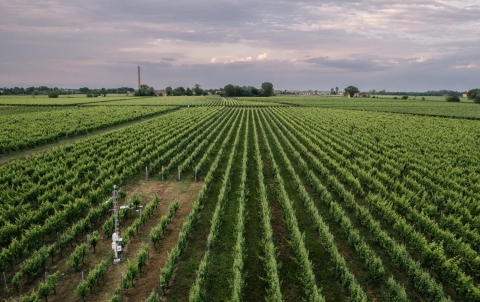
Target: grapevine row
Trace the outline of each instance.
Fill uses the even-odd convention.
[[[179,207],[179,203],[177,199],[173,203],[171,203],[167,210],[167,214],[161,217],[160,221],[158,225],[151,229],[150,234],[150,239],[154,245],[156,249],[156,245],[163,236],[165,230],[167,226],[168,226]]]
[[[366,226],[373,235],[374,240],[380,244],[389,254],[393,262],[403,268],[406,273],[412,280],[417,289],[431,299],[436,301],[445,300],[442,286],[434,281],[427,272],[421,269],[420,264],[410,258],[405,246],[399,245],[393,240],[389,236],[384,230],[382,230],[379,223],[375,221],[367,209],[355,202],[354,196],[343,187],[334,176],[331,175],[329,170],[321,164],[319,160],[298,141],[297,137],[303,140],[311,150],[316,149],[312,141],[299,132],[294,136],[289,134],[290,139],[296,143],[296,144],[308,158],[311,165],[324,177],[328,179],[328,183],[332,187],[334,191],[342,197],[347,207],[352,211],[362,224]],[[328,192],[324,186],[319,182],[312,183],[319,194],[328,200]],[[281,126],[285,129],[292,126],[286,120],[282,120]]]
[[[401,232],[402,236],[408,238],[412,238],[410,241],[413,247],[420,251],[422,258],[431,260],[435,264],[434,266],[439,272],[447,270],[449,274],[441,274],[442,279],[452,285],[457,291],[463,295],[471,298],[476,297],[480,291],[473,282],[473,280],[460,269],[457,264],[451,261],[448,261],[444,254],[443,250],[431,248],[422,235],[415,232],[403,221],[403,217],[394,227],[394,229]],[[441,234],[437,224],[431,222],[429,226],[432,235]],[[468,245],[464,245],[461,249],[450,249],[456,253],[466,251],[472,253]],[[421,220],[422,216],[411,216],[417,224],[425,221],[425,219]],[[450,242],[456,240],[452,237],[443,236],[441,240],[450,240]],[[382,184],[373,182],[375,187],[382,186]],[[453,245],[443,245],[448,248]],[[470,263],[467,265],[475,265],[475,261],[474,263]],[[466,259],[461,259],[462,263]],[[402,223],[399,226],[398,223]]]
[[[206,195],[213,181],[214,176],[227,143],[234,128],[235,120],[230,127],[230,128],[220,147],[219,151],[212,164],[209,171],[205,177],[203,185],[199,193],[197,200],[193,203],[191,211],[185,220],[182,226],[177,243],[168,254],[166,262],[160,273],[160,281],[162,289],[167,288],[173,276],[173,273],[180,256],[184,249],[191,232],[194,224],[197,220],[202,206],[207,197]],[[238,120],[238,112],[236,118]]]
[[[283,209],[284,219],[290,234],[291,244],[297,259],[296,259],[301,268],[302,274],[300,278],[304,286],[305,295],[309,301],[325,301],[325,300],[316,284],[315,277],[313,270],[313,265],[308,257],[308,251],[305,246],[303,234],[300,231],[293,207],[290,199],[285,189],[283,180],[280,169],[276,162],[265,132],[261,123],[259,123],[262,135],[270,162],[272,166],[277,194],[278,197]],[[356,301],[365,301],[365,299],[358,299],[361,297],[355,297]],[[289,166],[291,162],[285,162],[285,158],[283,158],[284,162],[283,163]],[[297,187],[302,184],[297,182]],[[277,148],[282,147],[277,144],[276,143]],[[299,181],[297,175],[295,181]],[[258,114],[257,119],[260,117]]]
[[[206,268],[211,254],[210,250],[215,245],[221,224],[221,220],[224,210],[224,205],[227,201],[227,195],[230,188],[230,177],[237,146],[240,139],[240,133],[241,127],[238,126],[231,151],[230,151],[226,168],[222,181],[220,191],[218,195],[216,206],[211,221],[210,231],[207,238],[207,249],[198,267],[196,275],[196,280],[190,290],[189,301],[202,301],[201,294],[201,287],[207,275]],[[245,113],[243,109],[239,124],[239,126],[243,124]]]
[[[233,267],[232,269],[233,273],[232,284],[233,284],[231,300],[233,302],[241,302],[243,299],[243,291],[245,284],[244,264],[245,250],[245,215],[246,217],[245,209],[246,197],[248,193],[246,185],[247,177],[248,146],[249,128],[249,123],[250,111],[247,111],[245,131],[243,142],[244,144],[242,159],[242,164],[240,184],[240,196],[238,197],[239,207],[238,205],[237,221],[235,229],[236,233],[236,239],[233,252]]]
[[[271,215],[268,204],[266,188],[264,182],[263,162],[262,159],[259,146],[257,128],[255,118],[253,121],[254,147],[254,159],[255,157],[257,171],[259,196],[258,197],[261,208],[261,223],[263,230],[263,237],[262,241],[263,249],[263,259],[267,276],[266,280],[268,284],[266,300],[271,301],[279,302],[283,300],[281,290],[278,268],[278,263],[275,254],[275,247],[273,241],[273,232],[271,224]]]

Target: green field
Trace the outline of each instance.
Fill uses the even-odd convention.
[[[17,106],[19,107],[0,106],[0,128],[2,128],[0,135],[0,154],[3,154],[28,148],[30,148],[63,138],[82,134],[86,134],[90,131],[142,118],[177,109],[179,107],[169,106],[159,107],[139,106],[131,107],[127,110],[121,106],[112,107],[108,106],[84,107],[37,107]]]
[[[461,103],[451,103],[445,102],[445,97],[427,97],[423,102],[419,96],[414,101],[412,97],[406,100],[394,99],[391,97],[386,98],[383,96],[377,99],[369,98],[347,98],[336,96],[310,96],[308,97],[273,97],[268,99],[268,102],[280,104],[287,104],[293,106],[320,107],[325,108],[335,108],[357,110],[386,112],[390,112],[420,115],[450,117],[459,118],[480,119],[480,106],[474,103],[470,100],[462,99]],[[242,98],[247,101],[256,99],[254,98]]]
[[[158,97],[135,99],[135,98],[118,101],[107,102],[103,103],[91,103],[88,105],[111,105],[116,106],[121,105],[132,106],[136,106],[140,105],[145,106],[182,106],[186,107],[191,106],[191,107],[198,106],[222,106],[245,107],[258,107],[285,106],[285,104],[268,102],[265,98],[254,98],[247,100],[235,99],[231,98],[227,99],[216,96],[199,96],[181,97],[176,96],[172,97]]]
[[[480,301],[480,119],[480,105],[466,102],[454,104],[438,101],[293,97],[223,99],[219,97],[159,97],[125,100],[73,107],[0,106],[0,120],[5,122],[0,138],[18,130],[17,137],[29,138],[53,125],[55,134],[68,121],[92,122],[96,125],[105,125],[109,119],[115,120],[118,128],[101,135],[92,129],[84,139],[11,161],[0,166],[0,270],[5,273],[6,286],[0,289],[1,299],[26,301],[147,301],[149,295],[168,301]],[[115,184],[126,194],[119,201],[133,207],[120,213],[120,232],[125,250],[124,259],[118,264],[112,265],[110,248],[113,226],[111,193]],[[122,126],[126,118],[150,113],[148,120]],[[50,123],[34,124],[37,118],[49,119]]]

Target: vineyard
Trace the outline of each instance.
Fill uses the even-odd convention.
[[[167,98],[116,100],[73,107],[6,104],[0,107],[1,143],[17,144],[16,151],[68,135],[89,131],[86,138],[0,165],[0,299],[9,301],[480,301],[480,146],[479,121],[459,113],[453,118],[448,118],[452,103],[437,117],[423,115],[410,108],[386,110],[369,110],[362,107],[376,107],[378,103],[363,101],[361,108],[334,106],[309,106],[312,101],[275,98]],[[119,224],[124,254],[121,262],[114,265],[111,246],[114,229],[112,193],[114,184],[118,187],[120,205]],[[119,124],[148,115],[148,120],[119,128],[104,134],[96,134],[95,129],[114,123]]]

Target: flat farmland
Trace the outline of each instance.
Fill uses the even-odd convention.
[[[111,110],[113,116],[129,115],[143,107],[161,113],[146,120],[105,133],[90,132],[85,139],[46,150],[19,160],[13,159],[0,166],[0,268],[4,284],[0,290],[1,299],[11,301],[178,301],[480,301],[480,146],[479,121],[464,113],[464,106],[480,107],[473,104],[450,104],[434,101],[439,114],[427,114],[416,101],[409,102],[324,100],[322,106],[311,106],[311,97],[286,101],[282,98],[227,99],[213,97],[197,99],[167,97],[102,103],[98,106],[81,106],[79,110]],[[110,247],[113,224],[111,192],[115,184],[121,191],[120,205],[131,205],[120,213],[120,231],[125,251],[123,261],[113,265]],[[1,118],[22,115],[27,118],[47,113],[56,122],[55,110],[28,110],[5,104]],[[458,113],[452,119],[451,109]]]
[[[444,97],[425,97],[425,100],[421,100],[421,97],[409,97],[409,99],[405,100],[382,96],[378,98],[345,98],[341,96],[313,96],[303,97],[301,96],[295,97],[282,96],[269,98],[268,102],[293,106],[329,108],[384,112],[390,112],[414,115],[450,117],[452,118],[471,119],[480,120],[480,107],[469,100],[462,98],[460,103],[452,103],[446,102]],[[255,100],[254,98],[238,98],[238,100],[248,101]]]

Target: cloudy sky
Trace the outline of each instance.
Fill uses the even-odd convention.
[[[217,88],[230,84],[259,86],[266,81],[272,82],[275,89],[309,89],[327,90],[337,86],[341,89],[349,85],[358,86],[360,90],[421,91],[441,89],[466,90],[480,86],[480,0],[447,1],[435,0],[343,0],[337,1],[237,0],[127,0],[0,0],[0,87],[45,85],[63,87],[136,87],[137,64],[142,67],[142,83],[157,88],[200,85],[205,88]]]

